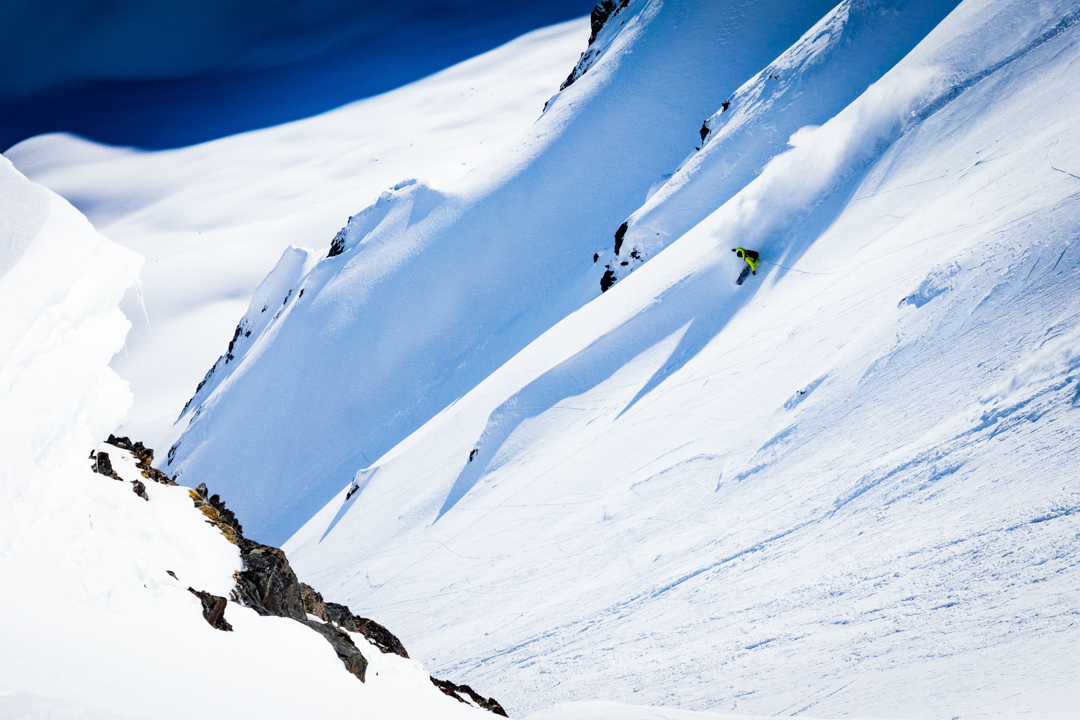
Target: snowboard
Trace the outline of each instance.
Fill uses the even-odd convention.
[[[738,277],[736,281],[736,285],[741,285],[747,277],[751,274],[751,270],[748,264],[743,267],[742,271]]]

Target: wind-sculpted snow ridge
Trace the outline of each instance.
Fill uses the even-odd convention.
[[[800,128],[823,123],[836,114],[903,57],[957,5],[958,0],[844,0],[816,24],[801,39],[732,94],[700,127],[700,141],[675,172],[665,176],[650,191],[648,200],[617,229],[612,260],[605,264],[604,290],[694,226],[753,179],[773,157],[787,150],[789,138]]]
[[[488,713],[443,693],[417,661],[385,652],[365,639],[371,621],[340,629],[329,626],[351,616],[324,605],[321,624],[309,617],[281,551],[244,540],[237,518],[216,497],[179,487],[150,467],[153,451],[125,437],[96,442],[121,420],[132,400],[129,390],[107,363],[121,347],[129,324],[117,307],[126,288],[136,281],[142,258],[96,233],[86,218],[60,197],[28,181],[0,158],[0,380],[0,604],[0,717],[158,718],[295,716],[401,718],[473,718]],[[271,580],[259,575],[259,555],[279,558]],[[289,613],[279,611],[286,589],[294,594]]]
[[[548,330],[451,406],[369,466],[285,545],[295,565],[339,596],[378,609],[429,664],[496,689],[512,715],[551,703],[594,698],[762,715],[1072,717],[1079,687],[1080,539],[1076,334],[1080,329],[1080,121],[1074,110],[1080,100],[1080,9],[1075,2],[965,0],[894,67],[826,122],[803,130],[744,187],[612,289]],[[759,274],[736,287],[736,244],[761,251]]]
[[[715,106],[801,35],[831,7],[831,2],[699,3],[655,0],[624,9],[615,20],[627,19],[602,56],[579,81],[566,88],[522,137],[451,187],[434,188],[427,182],[404,187],[363,215],[364,227],[348,231],[359,245],[320,262],[301,283],[304,292],[224,382],[208,396],[179,441],[170,470],[189,483],[205,482],[227,494],[259,540],[272,543],[285,539],[350,481],[353,475],[464,394],[547,329],[595,297],[602,268],[588,261],[617,223],[640,204],[650,186],[685,155],[685,142]]]
[[[193,396],[184,406],[177,421],[183,420],[190,408],[200,408],[203,402],[223,381],[230,370],[227,366],[239,363],[256,344],[266,330],[278,320],[292,298],[298,283],[313,267],[320,257],[317,251],[289,246],[285,251],[273,270],[257,288],[251,300],[247,311],[238,324],[226,352],[217,360],[197,387]],[[170,451],[169,465],[172,459]]]
[[[114,245],[96,233],[84,217],[61,198],[21,176],[6,159],[0,159],[0,308],[0,430],[0,555],[14,543],[22,521],[14,512],[15,500],[33,496],[44,478],[69,471],[82,461],[95,436],[104,436],[121,418],[131,398],[123,383],[104,366],[121,347],[129,323],[116,307],[125,289],[135,282],[142,260],[138,255]]]

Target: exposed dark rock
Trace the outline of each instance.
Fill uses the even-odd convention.
[[[480,707],[503,717],[509,717],[501,705],[493,698],[484,698],[467,685],[457,685],[449,681],[441,680],[431,676],[431,682],[444,693],[466,704],[474,703]]]
[[[366,675],[367,661],[348,635],[332,625],[303,618],[302,623],[322,635],[331,645],[347,670],[363,682]]]
[[[594,264],[598,261],[599,257],[599,253],[594,253],[593,262]]]
[[[468,462],[472,462],[475,458],[479,451],[478,448],[475,448],[471,450],[469,455]]]
[[[178,581],[178,578],[174,572],[170,570],[166,570],[166,573],[172,577],[173,579],[177,579]]]
[[[703,145],[710,132],[710,128],[708,126],[708,122],[706,119],[703,124],[699,132],[701,139]]]
[[[729,109],[730,105],[730,100],[727,100],[722,103],[721,110],[721,112],[725,112]]]
[[[214,595],[204,591],[197,591],[189,586],[188,591],[200,598],[202,605],[202,609],[204,617],[211,626],[222,631],[232,631],[233,629],[230,623],[225,619],[224,614],[227,603],[224,597]]]
[[[325,608],[322,596],[310,586],[301,582],[300,584],[302,603],[307,614],[314,615],[325,620]]]
[[[628,229],[628,221],[624,221],[617,230],[615,234],[615,240],[614,251],[617,256],[619,254],[622,246],[624,237]]]
[[[602,292],[606,292],[612,286],[615,284],[616,280],[615,272],[609,266],[602,277],[600,283],[600,285]]]
[[[600,0],[593,9],[590,16],[591,33],[588,44],[591,46],[595,41],[599,33],[610,16],[615,12],[617,7],[614,0]]]
[[[304,624],[324,637],[331,645],[347,670],[361,680],[365,680],[367,661],[347,633],[333,625],[378,637],[370,640],[385,652],[394,652],[408,658],[399,641],[383,627],[371,621],[355,618],[347,606],[324,601],[319,593],[309,586],[299,582],[283,551],[244,538],[242,527],[232,511],[227,509],[218,495],[210,495],[205,482],[188,492],[195,506],[228,540],[239,547],[244,570],[233,574],[236,585],[232,593],[233,600],[253,609],[260,615],[287,617]],[[226,598],[189,587],[189,591],[200,599],[204,618],[214,628],[225,631],[234,629],[225,618]],[[110,435],[108,443],[132,453],[145,477],[151,472],[164,476],[166,484],[175,484],[160,472],[152,469],[153,452],[140,442],[132,443],[129,438]],[[108,452],[91,452],[95,472],[122,480],[114,471]],[[147,500],[145,484],[134,479],[133,490]],[[325,623],[308,620],[308,612],[323,619]],[[176,579],[174,571],[166,570],[167,574]]]
[[[103,451],[96,454],[95,463],[92,468],[95,472],[117,480],[123,479],[117,474],[113,468],[109,454]]]
[[[217,495],[206,498],[208,492],[206,485],[203,483],[193,490],[188,491],[196,507],[207,517],[207,521],[216,526],[228,540],[244,549],[243,543],[248,543],[253,547],[259,545],[243,539],[243,529],[233,512],[227,508]]]
[[[228,346],[227,355],[231,359],[235,344],[245,329],[243,319],[241,321],[234,330],[234,334]]]
[[[154,450],[146,447],[142,442],[133,442],[127,437],[117,437],[111,434],[105,442],[119,448],[129,452],[136,458],[136,465],[140,470],[143,477],[165,485],[176,485],[172,478],[160,471],[152,467],[154,456]],[[173,451],[169,452],[172,457]]]
[[[333,623],[349,630],[353,630],[355,626],[355,618],[347,606],[331,602],[324,602],[324,613],[323,620]]]
[[[339,231],[334,237],[327,257],[330,258],[337,256],[343,253],[347,236],[347,226]]]
[[[355,617],[347,606],[325,601],[321,594],[305,583],[300,583],[301,595],[306,612],[323,620],[363,635],[384,653],[396,654],[405,658],[409,657],[407,652],[397,637],[380,624],[368,619]]]
[[[408,659],[410,657],[400,640],[382,625],[367,618],[355,617],[355,626],[356,632],[363,634],[367,640],[376,646],[384,653],[392,653]]]
[[[236,574],[238,600],[263,615],[272,615],[305,621],[306,615],[300,589],[300,584],[289,564],[284,552],[277,548],[255,544],[253,548],[241,552],[245,570]]]
[[[560,87],[560,91],[564,90],[585,74],[600,56],[601,52],[591,48],[605,24],[613,18],[624,8],[629,4],[629,0],[600,0],[593,9],[590,16],[591,32],[587,50],[583,52],[574,68]]]
[[[196,506],[223,534],[240,548],[244,570],[235,574],[236,586],[233,593],[233,600],[253,609],[261,615],[272,615],[292,618],[319,632],[329,641],[348,670],[363,681],[366,670],[366,660],[347,634],[335,626],[359,633],[384,653],[393,653],[405,658],[410,657],[399,639],[382,625],[370,619],[355,616],[347,606],[324,600],[321,594],[312,587],[298,581],[283,551],[244,538],[241,525],[216,494],[207,498],[208,490],[204,483],[189,492]],[[501,709],[493,700],[485,700],[476,694],[477,702],[488,702]],[[326,624],[308,620],[309,614],[322,619]]]

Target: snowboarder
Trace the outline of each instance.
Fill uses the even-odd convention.
[[[752,274],[756,275],[756,268],[759,262],[759,256],[758,252],[740,247],[732,249],[732,252],[735,252],[738,257],[745,260],[749,266]]]
[[[736,281],[736,285],[741,285],[748,275],[752,273],[756,276],[756,268],[759,262],[759,254],[755,251],[740,247],[738,248],[733,248],[731,252],[735,252],[738,257],[745,260],[747,264],[743,269]]]

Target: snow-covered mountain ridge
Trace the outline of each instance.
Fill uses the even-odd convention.
[[[451,184],[500,150],[531,124],[578,54],[590,31],[585,19],[535,31],[500,48],[402,88],[309,119],[170,151],[150,152],[104,146],[62,133],[40,136],[20,143],[4,153],[24,175],[71,201],[106,236],[146,257],[140,285],[129,290],[120,306],[133,326],[112,365],[131,387],[136,400],[119,432],[164,449],[176,440],[172,426],[185,402],[227,345],[256,288],[290,246],[324,248],[348,216],[376,200],[386,188],[409,176],[436,187]]]
[[[1075,74],[1080,57],[1076,3],[968,2],[956,8],[879,80],[819,125],[796,131],[788,148],[759,150],[760,132],[740,141],[748,159],[771,158],[714,206],[700,200],[732,173],[712,167],[730,160],[728,153],[694,154],[700,167],[668,189],[670,200],[654,206],[668,237],[638,270],[540,336],[468,393],[371,465],[286,544],[297,564],[339,594],[379,606],[407,638],[415,631],[428,661],[505,692],[510,712],[538,708],[541,701],[595,698],[764,714],[1008,716],[1025,712],[1069,718],[1079,705],[1077,561],[1076,409],[1077,257]],[[734,246],[757,248],[765,261],[755,278],[736,288]],[[840,70],[802,63],[810,77],[844,77]],[[794,107],[782,103],[760,111],[762,124]],[[859,46],[848,42],[831,60],[848,63]],[[798,43],[784,57],[805,57]]]
[[[451,184],[403,173],[321,232],[318,252],[290,247],[219,342],[224,353],[179,416],[183,437],[158,467],[223,492],[261,542],[298,530],[282,547],[298,573],[332,598],[385,621],[423,664],[496,695],[513,716],[596,720],[712,717],[692,711],[835,717],[1075,717],[1080,689],[1080,486],[1076,481],[1080,363],[1080,160],[1075,79],[1080,62],[1080,7],[1075,0],[860,0],[830,4],[634,0],[600,6],[591,42],[571,77],[526,132]],[[188,627],[254,648],[267,634],[242,634],[246,609],[232,634],[212,629],[155,568],[171,553],[156,539],[135,551],[146,517],[117,532],[116,554],[143,553],[109,577],[91,561],[102,541],[83,526],[83,513],[98,519],[106,503],[66,495],[42,476],[40,503],[15,495],[22,529],[0,537],[22,551],[19,579],[43,565],[50,532],[85,544],[63,575],[137,599],[145,577],[157,604],[130,600],[142,617],[172,601],[199,622]],[[97,284],[108,333],[81,337],[95,354],[78,358],[110,391],[77,428],[101,432],[123,414],[122,390],[102,364],[122,335],[115,295],[134,278],[134,259],[105,244],[124,272]],[[310,681],[332,710],[362,701],[387,714],[392,692],[337,688],[334,672],[360,687],[321,639]],[[151,483],[149,504],[126,488],[110,501],[114,518],[168,507]],[[59,448],[85,480],[85,443],[41,441],[31,446]],[[758,272],[738,286],[737,245],[760,252]],[[92,385],[71,380],[60,397],[86,397]],[[304,712],[295,693],[275,687],[289,712]],[[164,523],[166,533],[207,539],[187,525]],[[43,688],[44,663],[18,684]],[[214,556],[235,573],[236,550]],[[72,697],[102,698],[101,691],[82,685]],[[78,591],[76,606],[93,606],[99,596]],[[206,591],[224,598],[224,573]]]
[[[447,697],[415,660],[384,653],[378,641],[387,631],[369,626],[342,629],[343,612],[330,618],[331,603],[310,604],[324,623],[302,614],[309,608],[281,551],[245,541],[239,524],[217,497],[180,487],[149,465],[154,453],[124,437],[95,442],[122,419],[131,401],[130,391],[108,366],[129,325],[117,307],[126,287],[135,282],[142,258],[97,234],[83,216],[61,198],[21,177],[6,160],[0,160],[0,300],[4,305],[0,379],[0,573],[5,590],[0,599],[0,716],[7,718],[185,718],[196,716],[243,718],[311,712],[327,717],[354,717],[358,709],[372,717],[473,717],[480,711],[459,696]],[[287,615],[275,606],[292,594],[291,619],[263,615]],[[281,560],[268,575],[263,556]]]
[[[684,142],[714,109],[715,97],[727,95],[812,25],[832,3],[801,3],[780,15],[768,3],[730,4],[632,3],[618,15],[620,28],[603,58],[555,99],[525,135],[452,187],[438,189],[421,182],[396,191],[384,217],[353,251],[321,261],[299,285],[277,323],[195,412],[178,444],[169,472],[191,474],[228,494],[257,537],[273,544],[284,539],[349,481],[353,475],[483,379],[543,331],[599,294],[599,268],[591,265],[592,254],[658,178],[685,155]],[[312,463],[309,448],[328,448]]]

